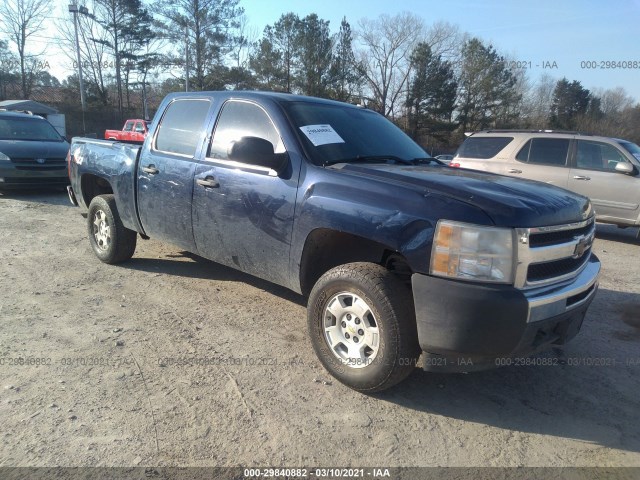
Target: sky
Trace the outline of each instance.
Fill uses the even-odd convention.
[[[558,79],[563,77],[579,81],[587,89],[623,87],[632,96],[640,102],[640,0],[510,0],[321,0],[240,0],[251,27],[261,34],[265,26],[274,23],[283,13],[294,12],[301,16],[313,13],[330,22],[331,32],[337,32],[342,18],[346,17],[353,29],[357,29],[358,21],[363,18],[373,19],[382,14],[392,15],[405,11],[411,12],[424,19],[427,26],[437,21],[445,21],[459,26],[461,30],[492,44],[501,53],[526,66],[529,78],[534,81],[544,73]],[[54,31],[51,25],[38,39],[42,48],[46,47],[51,73],[61,79],[71,73],[71,63],[60,54],[59,46],[51,40]],[[51,18],[72,18],[67,9],[67,2],[59,0]],[[605,68],[608,62],[617,68]]]

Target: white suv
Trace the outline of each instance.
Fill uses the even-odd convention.
[[[474,169],[546,182],[589,197],[596,211],[597,221],[622,226],[640,226],[640,147],[632,142],[613,138],[588,135],[572,132],[505,130],[492,130],[469,134],[456,153],[449,166]]]

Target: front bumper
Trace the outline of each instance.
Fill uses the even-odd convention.
[[[474,284],[419,274],[412,275],[412,282],[419,343],[425,354],[424,369],[432,371],[468,371],[490,368],[499,364],[500,359],[530,355],[553,344],[563,344],[575,336],[580,329],[587,310],[597,291],[600,262],[594,254],[580,274],[570,281],[555,285],[528,290],[522,290],[507,286]]]
[[[13,163],[9,162],[3,162],[0,165],[0,189],[13,189],[41,187],[61,187],[70,184],[65,165],[59,168],[52,168],[44,167],[40,169],[36,167],[32,169],[20,169],[15,167]]]

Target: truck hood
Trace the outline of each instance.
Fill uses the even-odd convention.
[[[70,148],[69,144],[65,141],[56,142],[54,141],[36,141],[14,140],[0,140],[0,152],[6,155],[10,158],[65,158]]]
[[[342,164],[334,167],[342,173],[369,177],[383,182],[400,184],[406,187],[423,190],[428,200],[428,195],[442,195],[478,207],[499,226],[520,227],[528,227],[558,225],[581,221],[592,215],[591,203],[588,198],[549,184],[466,169],[453,168],[442,166],[413,166],[378,164]]]

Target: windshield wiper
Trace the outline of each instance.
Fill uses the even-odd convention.
[[[440,165],[446,165],[446,163],[433,157],[424,157],[422,158],[414,158],[412,161],[413,164],[434,163]]]
[[[367,162],[378,163],[382,161],[391,161],[408,165],[415,165],[416,163],[412,160],[408,160],[392,155],[359,155],[355,157],[337,160],[330,160],[325,162],[322,166],[328,166],[341,163],[356,163],[360,162],[365,163]]]

